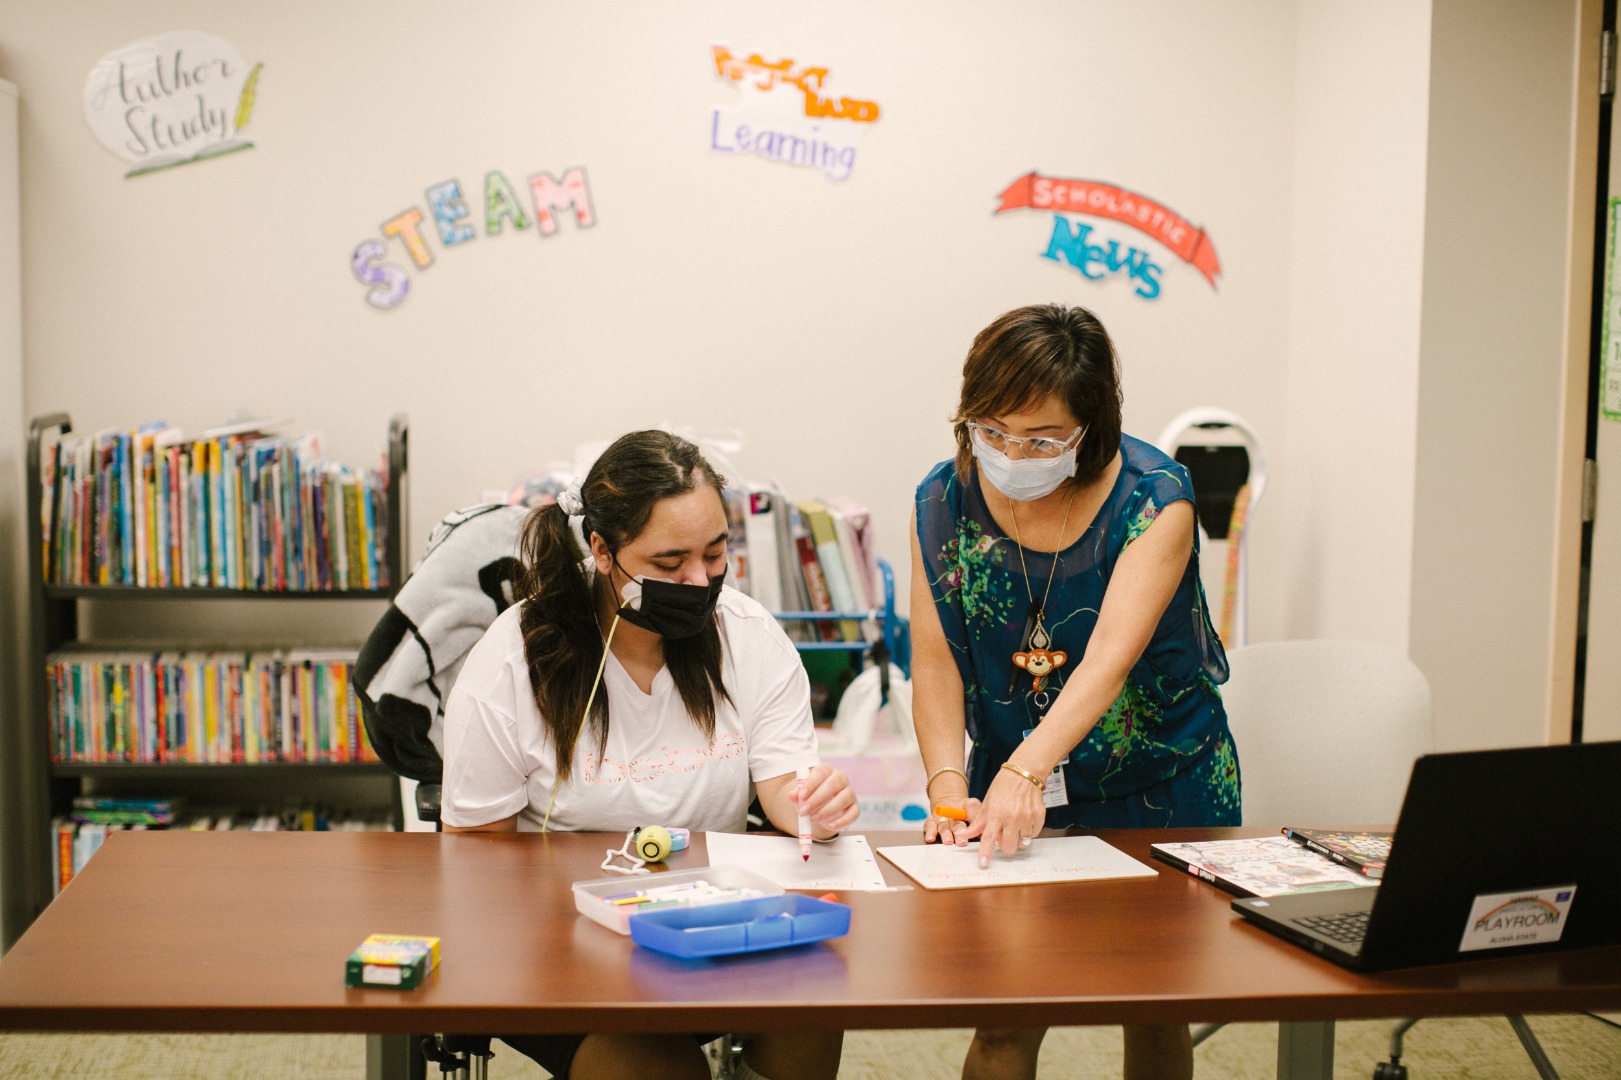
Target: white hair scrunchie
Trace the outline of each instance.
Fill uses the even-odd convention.
[[[566,515],[569,528],[582,553],[589,554],[591,548],[584,529],[584,505],[581,490],[581,481],[576,477],[557,495],[556,500],[559,507]]]
[[[583,515],[584,505],[581,493],[581,484],[578,479],[574,479],[557,495],[556,500],[559,506],[569,518],[575,518]]]

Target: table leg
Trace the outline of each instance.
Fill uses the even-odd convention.
[[[1332,1080],[1335,1027],[1335,1022],[1331,1020],[1315,1022],[1279,1022],[1277,1080]]]
[[[420,1054],[413,1054],[413,1036],[368,1034],[366,1038],[366,1080],[421,1080],[425,1075],[425,1062],[413,1071],[413,1063],[423,1061]]]

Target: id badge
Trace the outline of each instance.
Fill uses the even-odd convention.
[[[1067,805],[1067,789],[1062,767],[1070,761],[1067,754],[1056,763],[1056,765],[1046,779],[1042,794],[1043,807],[1049,809]],[[1036,730],[1033,728],[1024,730],[1024,738],[1028,738]]]

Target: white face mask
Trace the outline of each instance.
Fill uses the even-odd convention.
[[[985,478],[1000,492],[1013,501],[1032,501],[1050,494],[1075,473],[1079,443],[1054,458],[1024,458],[1014,461],[1004,453],[983,444],[978,437],[971,439],[972,452]]]

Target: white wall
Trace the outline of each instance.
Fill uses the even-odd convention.
[[[1011,4],[829,3],[796,10],[723,0],[678,8],[646,0],[584,6],[493,0],[472,15],[439,3],[219,5],[183,0],[103,1],[74,9],[31,3],[0,25],[0,73],[21,85],[26,412],[68,409],[81,431],[161,416],[195,431],[237,411],[294,416],[353,464],[375,451],[392,412],[412,417],[412,552],[439,515],[567,453],[575,443],[658,422],[744,430],[743,471],[780,480],[795,495],[849,493],[874,507],[884,554],[903,566],[910,491],[925,468],[950,452],[947,427],[962,355],[977,328],[1015,304],[1052,299],[1094,307],[1113,331],[1124,361],[1128,431],[1150,437],[1186,406],[1218,403],[1248,418],[1266,443],[1275,481],[1252,526],[1250,639],[1350,635],[1410,648],[1434,681],[1442,745],[1532,741],[1539,735],[1549,592],[1547,475],[1558,421],[1548,394],[1561,281],[1542,272],[1563,248],[1571,3],[1535,6],[1407,3]],[[127,41],[186,26],[214,31],[264,66],[248,152],[130,180],[84,125],[79,100],[90,64]],[[1041,258],[1051,222],[1031,211],[993,216],[996,193],[1027,170],[1113,181],[1161,200],[1209,229],[1224,268],[1216,290],[1167,254],[1164,295],[1151,303]],[[585,165],[598,218],[592,229],[487,237],[437,254],[397,311],[371,311],[349,271],[350,252],[433,184],[456,177],[475,204],[487,170],[512,178]],[[731,99],[708,57],[712,43],[829,66],[829,87],[882,104],[850,181],[706,150],[709,110]],[[361,634],[374,612],[321,607],[323,637]]]
[[[1298,7],[1295,65],[1287,422],[1273,461],[1280,506],[1275,529],[1259,534],[1251,563],[1258,578],[1274,573],[1282,594],[1274,626],[1290,638],[1347,638],[1379,641],[1405,652],[1408,646],[1419,354],[1419,288],[1422,271],[1430,4],[1396,1],[1350,4],[1310,0]],[[1258,520],[1273,520],[1272,507],[1262,507]]]
[[[1132,4],[974,6],[942,19],[936,5],[831,3],[794,11],[740,2],[678,7],[642,1],[569,8],[518,2],[481,4],[477,19],[428,2],[380,8],[302,2],[255,7],[147,0],[95,5],[95,18],[32,4],[0,28],[0,67],[23,85],[28,410],[69,409],[81,431],[160,415],[193,431],[237,411],[294,415],[351,462],[371,452],[393,411],[412,416],[413,550],[439,515],[592,439],[659,422],[742,429],[750,441],[739,464],[801,496],[846,492],[874,507],[884,553],[903,566],[910,491],[929,465],[950,453],[947,425],[962,357],[975,330],[1014,305],[1050,299],[1093,306],[1114,332],[1124,360],[1128,429],[1148,437],[1189,404],[1223,403],[1272,433],[1285,428],[1294,30],[1290,4],[1239,2],[1141,10]],[[264,67],[248,153],[129,180],[83,124],[79,101],[86,70],[103,53],[141,36],[189,25],[219,33]],[[599,222],[549,238],[502,235],[443,250],[396,311],[371,311],[348,268],[351,250],[435,183],[456,177],[473,196],[490,168],[512,177],[586,165]],[[1050,216],[1028,211],[992,216],[998,192],[1027,170],[1112,181],[1157,198],[1208,228],[1225,270],[1216,289],[1167,254],[1163,297],[1147,303],[1122,280],[1097,286],[1044,258]],[[714,75],[708,47],[715,42],[830,66],[829,86],[882,105],[850,181],[706,150],[709,110],[733,93]],[[1277,636],[1279,604],[1252,620],[1252,637]]]
[[[1412,656],[1433,684],[1438,744],[1455,748],[1543,742],[1550,718],[1546,690],[1550,677],[1555,546],[1569,237],[1576,4],[1435,0],[1430,71],[1429,122],[1411,625]]]

